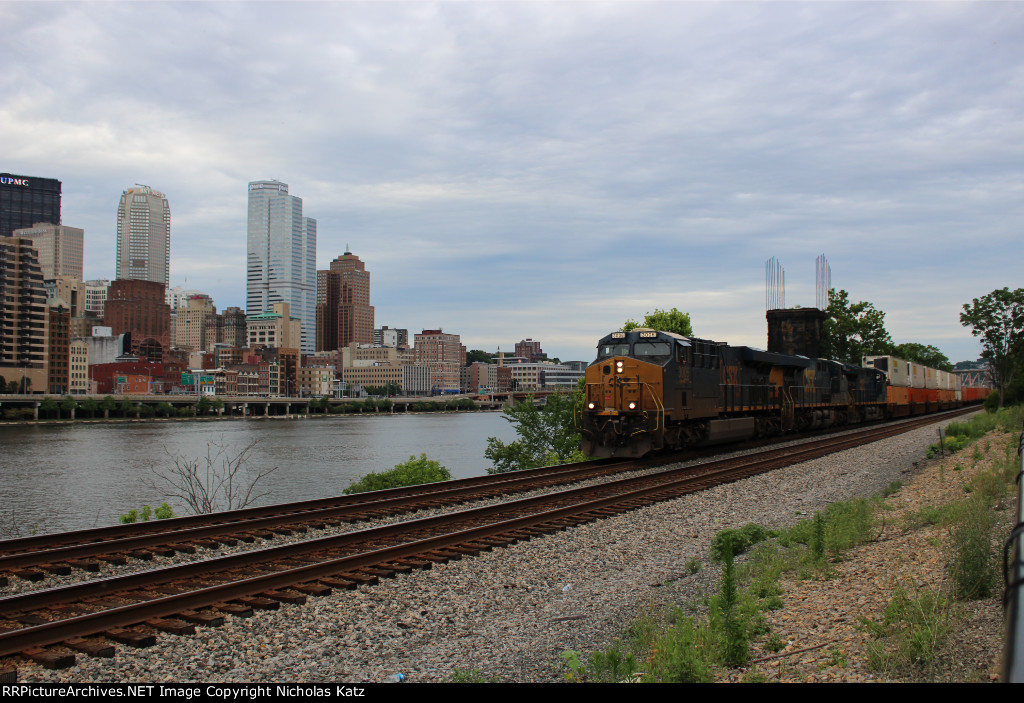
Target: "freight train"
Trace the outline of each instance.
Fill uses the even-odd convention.
[[[627,331],[612,332],[599,341],[597,359],[586,368],[580,424],[582,451],[590,457],[641,457],[653,451],[736,441],[959,407],[962,401],[956,375],[886,356],[865,357],[865,367],[827,360],[765,351],[644,328]]]

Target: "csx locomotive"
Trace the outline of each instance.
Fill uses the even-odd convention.
[[[860,367],[834,361],[775,353],[643,328],[612,333],[599,340],[597,359],[586,369],[581,424],[582,452],[593,457],[640,457],[652,451],[772,436],[787,432],[842,425],[931,410],[926,400],[922,410],[913,406],[908,392],[905,408],[893,400],[886,369]]]

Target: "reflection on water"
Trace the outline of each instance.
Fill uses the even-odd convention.
[[[255,439],[260,441],[249,462],[256,469],[278,468],[264,486],[270,492],[259,504],[288,502],[340,494],[351,481],[370,471],[382,471],[423,452],[443,464],[458,478],[483,474],[487,465],[483,455],[488,435],[507,441],[516,439],[513,429],[500,413],[428,414],[198,422],[160,422],[140,424],[96,424],[20,426],[0,426],[0,539],[12,530],[50,532],[116,524],[120,514],[147,504],[155,506],[166,500],[182,515],[185,504],[155,482],[152,467],[173,467],[176,457],[204,460],[209,447],[221,444],[234,454]]]

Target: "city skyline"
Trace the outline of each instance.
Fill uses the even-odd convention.
[[[62,178],[65,224],[85,229],[87,278],[113,278],[111,211],[125,182],[151,182],[169,195],[175,216],[170,285],[205,291],[222,307],[244,304],[246,182],[265,176],[287,182],[318,221],[318,268],[324,269],[347,242],[374,271],[376,319],[409,329],[452,328],[473,348],[492,349],[512,338],[538,338],[552,357],[586,359],[603,334],[658,307],[689,311],[697,336],[765,347],[763,264],[774,255],[786,269],[788,305],[814,305],[814,257],[827,254],[835,287],[884,311],[893,341],[935,344],[953,360],[978,358],[979,345],[958,320],[962,305],[999,287],[1024,287],[1024,275],[1008,253],[1018,246],[1024,95],[1017,89],[1024,74],[1016,38],[1024,28],[1024,6],[1012,3],[918,4],[796,3],[449,3],[178,4],[155,2],[144,6],[8,3],[0,7],[8,70],[0,80],[0,126],[8,137],[4,171]],[[156,23],[164,30],[158,38],[132,30]],[[272,61],[265,38],[275,37]]]

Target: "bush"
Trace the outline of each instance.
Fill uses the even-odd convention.
[[[751,546],[772,536],[772,532],[757,524],[751,523],[739,529],[727,529],[719,531],[711,540],[710,555],[713,561],[720,562],[724,560],[727,551],[734,557],[747,551]]]
[[[158,520],[177,517],[169,504],[165,502],[154,510],[148,505],[144,505],[141,511],[132,508],[127,514],[122,514],[120,518],[121,523],[126,524],[130,524],[140,521],[144,522],[149,521],[150,517],[154,517]]]
[[[438,462],[429,459],[424,453],[418,459],[412,455],[407,462],[396,465],[393,469],[379,473],[373,472],[367,474],[344,490],[344,494],[352,494],[449,480],[453,478],[450,472]]]

